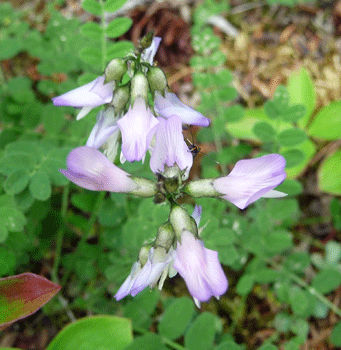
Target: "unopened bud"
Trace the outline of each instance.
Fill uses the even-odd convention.
[[[152,32],[147,33],[143,38],[141,38],[140,42],[140,46],[144,49],[149,48],[152,43],[154,37],[154,33]]]
[[[129,86],[128,85],[124,85],[117,88],[114,93],[112,102],[111,103],[114,107],[117,115],[121,113],[124,109],[126,105],[129,100],[130,96]]]
[[[125,60],[121,58],[116,58],[112,60],[111,60],[107,66],[105,70],[105,83],[107,83],[113,81],[120,81],[122,77],[127,71],[127,64]]]
[[[183,189],[183,191],[193,197],[218,197],[222,195],[222,194],[215,190],[213,183],[214,179],[204,179],[202,180],[192,181],[186,185]]]
[[[168,84],[167,79],[164,73],[160,68],[156,67],[151,67],[148,71],[147,75],[149,83],[150,88],[152,92],[157,91],[164,95],[165,90]]]
[[[181,207],[177,205],[174,205],[171,210],[170,217],[170,222],[172,225],[176,234],[178,240],[181,240],[181,235],[184,230],[186,230],[192,233],[197,236],[198,232],[197,227],[194,219],[190,216],[186,210]]]
[[[131,104],[133,105],[137,97],[141,97],[146,101],[147,101],[149,88],[148,81],[144,74],[140,72],[136,74],[135,74],[131,81]]]
[[[152,181],[144,178],[136,177],[131,177],[131,178],[139,187],[136,189],[130,192],[132,194],[137,196],[146,198],[149,197],[155,196],[157,192],[156,184]]]
[[[141,266],[143,266],[147,263],[149,255],[149,252],[152,247],[149,245],[143,245],[139,252],[139,260],[141,264]]]
[[[155,246],[156,247],[161,247],[165,248],[167,252],[171,247],[173,245],[174,237],[175,239],[175,234],[174,230],[172,226],[169,222],[163,224],[159,227],[156,239]]]

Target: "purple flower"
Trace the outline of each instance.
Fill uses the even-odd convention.
[[[158,124],[157,120],[146,106],[145,102],[142,97],[138,97],[133,105],[124,116],[124,117],[117,121],[117,124],[121,131],[122,135],[122,151],[123,155],[129,162],[138,161],[144,157],[156,128],[153,128]]]
[[[99,151],[93,148],[85,146],[81,146],[71,151],[67,158],[67,170],[61,169],[60,171],[71,181],[81,187],[91,190],[99,191],[122,192],[130,192],[138,188],[138,185],[131,179],[129,174],[117,167],[107,159],[107,157]]]
[[[200,302],[204,302],[209,300],[213,296],[217,298],[226,292],[228,285],[227,279],[219,262],[218,253],[215,251],[205,248],[202,241],[194,237],[194,235],[185,229],[181,235],[181,241],[178,241],[176,251],[174,255],[174,260],[173,267],[184,279],[189,291],[193,297],[198,307],[200,307]]]
[[[157,248],[151,248],[149,252],[148,259],[144,266],[142,268],[140,261],[136,262],[133,266],[130,274],[122,285],[119,289],[115,296],[116,300],[118,301],[130,294],[130,295],[135,296],[148,286],[154,287],[161,277],[161,284],[163,284],[164,279],[161,275],[168,274],[169,266],[172,261],[172,248],[167,254],[164,248],[160,247]],[[161,289],[162,285],[159,285],[159,289]]]
[[[86,144],[86,146],[98,149],[108,140],[110,136],[116,132],[117,135],[119,132],[118,125],[117,127],[116,122],[117,118],[115,118],[114,111],[113,107],[109,107],[107,110],[103,110],[98,113],[97,118],[96,116],[97,121],[91,132]]]
[[[188,148],[182,134],[182,122],[179,116],[174,115],[168,119],[158,118],[159,123],[155,135],[155,147],[151,155],[150,164],[151,170],[155,173],[163,173],[165,165],[171,167],[177,164],[180,170],[186,170],[185,177],[187,178],[193,162],[193,157]]]
[[[104,84],[105,76],[100,76],[91,82],[52,99],[55,106],[71,106],[83,109],[80,112],[77,117],[77,121],[82,118],[94,108],[101,105],[111,102],[113,96],[113,92],[115,84],[114,82]]]
[[[165,92],[165,98],[160,93],[156,92],[155,95],[155,110],[161,117],[168,118],[174,115],[176,115],[180,117],[183,123],[192,125],[196,125],[206,127],[210,124],[210,120],[202,115],[202,114],[187,106],[178,99],[174,93]]]
[[[271,154],[258,158],[238,161],[229,175],[213,180],[213,186],[215,190],[222,194],[221,197],[231,202],[239,208],[243,209],[261,197],[282,197],[287,194],[277,191],[272,190],[284,181],[286,174],[284,170],[285,166],[285,159],[281,155],[275,154]]]

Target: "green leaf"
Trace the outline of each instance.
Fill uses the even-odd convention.
[[[303,118],[298,121],[298,122],[301,127],[305,127],[315,107],[316,101],[316,95],[313,82],[310,76],[308,71],[303,66],[300,70],[292,72],[288,79],[288,83],[287,87],[289,92],[290,98],[290,102],[293,104],[303,104],[306,108],[306,112]]]
[[[0,59],[0,60],[4,60],[12,58],[18,54],[23,48],[21,42],[17,39],[19,38],[2,38],[1,42]]]
[[[9,232],[4,222],[0,222],[0,243],[4,243],[6,240],[8,236]]]
[[[307,111],[305,106],[303,105],[298,104],[293,106],[288,107],[288,108],[283,115],[283,120],[291,123],[296,122],[303,118],[306,114]]]
[[[243,119],[244,115],[244,109],[241,105],[237,104],[234,105],[230,107],[224,108],[223,114],[226,122],[228,123],[232,123],[237,122]]]
[[[5,181],[3,185],[4,189],[7,194],[14,195],[19,193],[23,191],[29,183],[30,179],[29,175],[27,171],[23,169],[19,169],[11,173]]]
[[[323,107],[315,117],[312,122],[308,130],[309,135],[315,137],[325,140],[336,140],[340,138],[341,122],[341,112],[340,114],[341,106],[341,101],[335,101],[337,102],[332,102],[328,105]]]
[[[156,350],[154,349],[161,350],[166,350],[169,348],[166,348],[163,344],[162,338],[156,334],[152,333],[148,333],[148,334],[135,338],[133,342],[126,348],[123,349],[126,350]]]
[[[30,273],[24,273],[22,274],[1,279],[0,280],[0,326],[0,330],[8,326],[17,320],[21,319],[30,315],[35,312],[47,302],[59,291],[60,287],[43,277]]]
[[[44,201],[50,198],[51,194],[51,183],[48,175],[44,172],[40,171],[33,174],[33,175],[30,182],[29,187],[30,192],[33,197],[38,200]]]
[[[93,14],[99,16],[102,14],[102,8],[100,4],[95,0],[83,0],[81,4],[84,10]]]
[[[133,339],[131,321],[128,319],[115,316],[94,316],[92,317],[85,317],[67,326],[61,331],[57,335],[52,341],[47,348],[47,350],[72,350],[76,349],[89,350],[97,349],[106,350],[119,350],[124,349],[127,345],[131,343]]]
[[[323,162],[318,170],[318,182],[320,190],[326,192],[334,194],[339,195],[341,194],[341,180],[340,182],[341,174],[341,151],[338,151],[330,156]]]
[[[92,39],[97,40],[101,37],[103,30],[99,24],[94,22],[87,22],[82,26],[80,31],[82,35],[83,35],[88,38]]]
[[[253,130],[254,134],[263,142],[268,142],[273,141],[276,135],[276,131],[275,130],[269,123],[265,122],[258,122],[254,125]]]
[[[286,147],[291,147],[296,146],[303,143],[307,138],[305,131],[295,128],[291,128],[293,129],[288,129],[283,131],[278,134],[277,139],[280,145]]]
[[[341,322],[340,322],[336,324],[333,329],[330,338],[330,340],[335,346],[340,347],[341,347]]]
[[[274,92],[273,100],[277,105],[280,109],[286,109],[289,103],[289,93],[286,87],[282,85],[279,85],[276,89],[275,94]]]
[[[286,151],[280,154],[286,159],[286,168],[291,168],[300,164],[304,162],[305,157],[304,152],[298,149],[291,149],[287,151]]]
[[[134,49],[134,44],[133,46],[132,42],[128,41],[121,40],[121,41],[110,44],[110,46],[108,43],[107,53],[107,57],[110,57],[110,59],[121,57],[123,57],[125,56]]]
[[[116,18],[110,22],[106,29],[106,35],[111,38],[116,38],[126,33],[130,28],[133,22],[131,18],[123,17],[118,17],[120,18]]]
[[[287,250],[293,246],[293,242],[292,235],[290,232],[283,229],[278,229],[273,231],[272,230],[271,234],[267,235],[266,239],[267,243],[266,247],[267,251],[273,254],[278,254],[286,250]]]
[[[294,252],[288,256],[284,263],[284,266],[290,270],[295,272],[298,273],[302,273],[308,267],[310,263],[310,259],[309,255],[305,252]]]
[[[185,335],[185,346],[190,350],[208,350],[212,347],[214,340],[215,335],[217,331],[216,326],[217,318],[212,314],[207,312],[203,312],[197,317],[190,327]]]
[[[165,311],[158,325],[158,332],[169,339],[174,340],[180,337],[185,331],[187,327],[193,316],[194,308],[193,302],[190,298],[186,297],[182,297],[174,300],[168,308]]]
[[[337,242],[333,241],[328,241],[325,246],[325,262],[326,260],[327,264],[334,265],[339,262],[339,261],[341,257],[341,244]]]
[[[35,161],[31,156],[23,154],[14,154],[3,158],[0,161],[0,172],[4,175],[9,175],[13,172],[17,170],[27,170],[28,172],[32,172],[35,167],[36,162]]]
[[[298,181],[296,180],[286,179],[282,184],[277,187],[276,186],[276,190],[286,193],[289,196],[296,196],[302,193],[303,192],[303,188],[302,184]]]
[[[104,5],[104,10],[107,12],[115,12],[121,8],[127,1],[128,0],[107,0]]]
[[[244,274],[238,281],[236,288],[237,293],[242,296],[247,295],[250,293],[254,285],[255,281],[254,275],[252,274]]]
[[[278,199],[276,200],[269,200],[267,201],[267,205],[270,217],[275,221],[278,220],[285,220],[289,219],[294,220],[299,214],[299,207],[296,199]]]
[[[281,107],[277,105],[275,101],[269,100],[264,103],[264,110],[268,118],[275,120],[280,118],[283,111],[279,108]]]
[[[276,315],[274,319],[274,326],[278,332],[285,333],[286,333],[290,330],[291,322],[291,318],[289,314],[285,312],[281,312]]]
[[[80,50],[79,55],[80,58],[85,62],[91,65],[98,65],[101,61],[101,52],[96,46],[98,45],[93,45],[95,46],[88,47],[84,47]]]
[[[5,226],[10,232],[19,232],[23,230],[27,222],[26,218],[22,212],[16,208],[14,207],[9,206],[5,206],[0,208],[0,224],[1,226]]]
[[[337,288],[341,283],[341,275],[339,271],[333,268],[326,268],[318,273],[315,277],[312,282],[312,286],[318,291],[323,294],[327,294],[331,292]]]
[[[296,286],[293,286],[289,294],[289,297],[292,310],[295,314],[302,316],[307,316],[307,314],[309,314],[310,303],[309,296],[308,292],[307,292]]]
[[[304,319],[302,319],[298,318],[292,322],[290,326],[290,330],[295,334],[299,336],[301,336],[306,339],[308,335],[309,331],[309,323]]]

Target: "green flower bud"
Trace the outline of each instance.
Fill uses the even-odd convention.
[[[157,192],[156,184],[152,181],[144,178],[136,177],[131,177],[131,178],[139,187],[135,190],[131,191],[130,193],[137,196],[146,198],[149,197],[155,196]]]
[[[140,43],[139,43],[142,48],[145,49],[149,47],[152,43],[154,37],[154,33],[152,32],[147,33],[142,39],[141,37]]]
[[[198,235],[198,230],[194,219],[190,216],[186,210],[181,207],[177,205],[173,205],[170,215],[170,222],[175,232],[176,236],[178,240],[181,240],[181,235],[184,230],[186,230],[192,233],[196,236]]]
[[[172,247],[175,237],[175,233],[172,225],[168,222],[161,225],[158,230],[158,233],[156,238],[155,247],[161,247],[165,248],[167,252]]]
[[[184,192],[190,195],[190,196],[198,198],[199,197],[220,197],[222,194],[215,190],[213,183],[214,179],[202,179],[204,180],[199,180],[193,181],[189,183],[183,188],[183,192]]]
[[[154,93],[154,91],[158,91],[163,95],[168,84],[167,79],[164,73],[160,68],[156,67],[151,67],[148,71],[147,75],[151,91]]]
[[[111,103],[114,107],[115,111],[117,115],[121,113],[124,109],[126,105],[129,100],[130,96],[130,90],[128,85],[124,85],[117,88],[114,93],[112,102]]]
[[[143,266],[147,263],[149,254],[149,252],[152,247],[151,245],[143,245],[139,252],[139,260],[142,266]]]
[[[131,80],[131,104],[133,105],[137,97],[143,97],[143,98],[147,103],[148,97],[149,87],[147,78],[145,76],[142,72],[138,72]]]
[[[127,71],[127,64],[125,60],[121,58],[116,58],[112,60],[111,60],[109,64],[107,66],[105,70],[105,83],[107,83],[113,81],[120,81],[122,77]]]

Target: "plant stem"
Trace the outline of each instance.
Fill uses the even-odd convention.
[[[100,4],[102,9],[101,18],[102,37],[101,40],[102,57],[101,68],[103,72],[104,70],[106,65],[107,55],[107,44],[106,29],[107,25],[106,20],[106,13],[104,9],[104,2],[103,0],[99,0],[99,4]]]
[[[61,214],[62,225],[57,234],[55,256],[54,263],[51,274],[52,281],[56,283],[59,283],[58,274],[58,270],[60,262],[61,254],[63,239],[65,231],[65,224],[68,204],[69,188],[69,182],[63,189],[62,197],[61,210]]]

